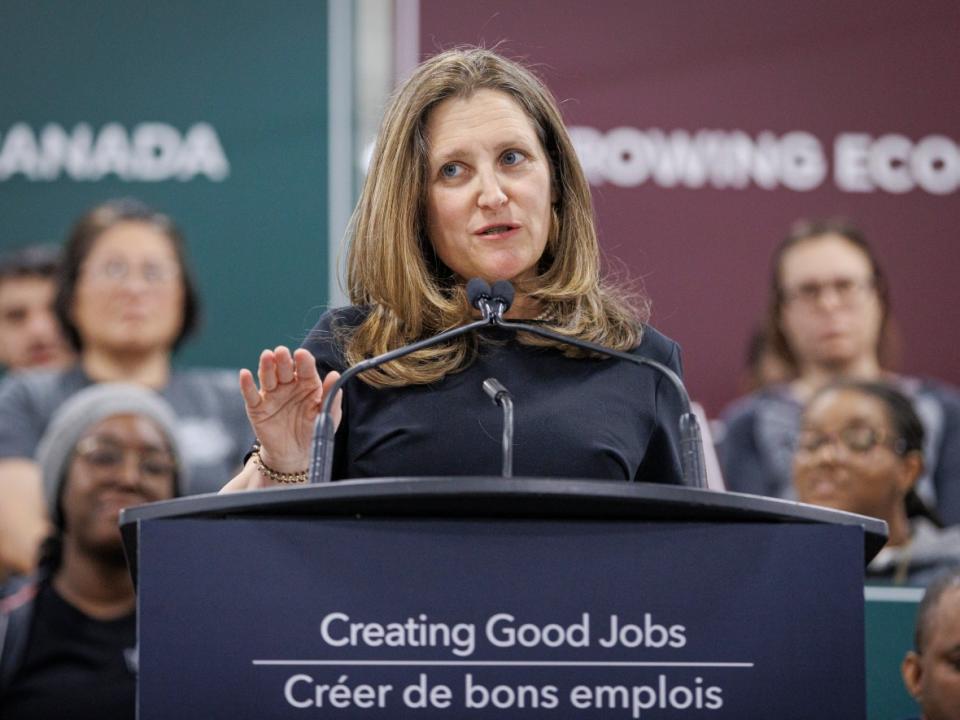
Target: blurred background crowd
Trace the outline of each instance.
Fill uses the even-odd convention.
[[[608,270],[640,281],[653,303],[653,324],[680,342],[690,392],[711,419],[708,454],[716,453],[712,480],[729,490],[804,502],[884,519],[890,530],[889,543],[866,570],[867,583],[923,588],[960,563],[960,373],[956,360],[960,147],[960,109],[952,98],[960,15],[954,2],[878,7],[872,2],[755,5],[535,2],[523,3],[360,0],[287,5],[269,14],[254,3],[199,2],[185,22],[179,11],[104,1],[98,12],[71,11],[44,1],[7,8],[1,36],[0,231],[0,463],[0,699],[18,675],[18,717],[54,717],[63,675],[78,656],[99,672],[103,717],[132,712],[135,601],[115,524],[121,506],[217,490],[237,471],[253,440],[232,366],[252,365],[260,347],[298,344],[323,309],[346,303],[338,282],[343,237],[385,97],[421,58],[462,41],[489,46],[530,63],[557,95],[591,183]],[[942,704],[927,717],[955,717],[960,702],[929,687],[936,620],[958,624],[958,579],[934,581],[903,675],[910,693]]]

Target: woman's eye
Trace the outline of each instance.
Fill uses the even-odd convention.
[[[448,178],[454,178],[459,176],[461,168],[458,164],[454,163],[448,163],[441,167],[440,173],[443,177]]]
[[[123,463],[123,459],[122,452],[110,449],[98,449],[90,452],[86,456],[89,463],[96,467],[114,467]]]
[[[525,154],[515,150],[509,150],[501,157],[505,165],[516,165],[525,159]]]

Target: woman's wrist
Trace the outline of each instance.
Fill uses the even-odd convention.
[[[258,442],[254,446],[251,457],[259,468],[268,470],[278,475],[298,475],[307,473],[309,465],[309,456],[290,457],[272,453]],[[269,478],[270,473],[263,473]]]
[[[255,452],[250,456],[260,475],[271,481],[282,484],[296,484],[305,483],[308,478],[308,473],[306,469],[294,472],[281,472],[267,465],[261,458],[259,452]]]

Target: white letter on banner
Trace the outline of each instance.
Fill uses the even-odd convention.
[[[169,179],[176,171],[177,155],[181,140],[179,132],[170,125],[163,123],[142,123],[135,127],[133,133],[133,143],[134,153],[132,170],[137,179],[145,181],[160,181]]]
[[[871,139],[869,135],[860,133],[845,133],[837,136],[834,145],[834,177],[837,187],[846,192],[872,192],[875,188],[870,178],[867,165],[868,153],[868,147]]]
[[[718,188],[732,187],[738,189],[745,188],[749,183],[750,169],[753,163],[754,147],[753,140],[743,131],[733,131],[726,136],[720,131],[701,131],[698,135],[704,137],[712,185]]]
[[[771,131],[763,131],[758,136],[751,169],[753,180],[757,186],[769,190],[775,189],[780,183],[782,163],[779,140]]]
[[[605,144],[603,136],[596,128],[581,126],[575,126],[568,129],[570,137],[589,183],[593,185],[601,185],[605,181],[604,172]]]
[[[827,164],[820,141],[810,133],[798,131],[788,133],[780,139],[782,180],[785,186],[796,191],[811,191],[822,183],[827,173]]]
[[[47,123],[40,132],[40,143],[41,151],[37,169],[37,174],[39,178],[50,181],[56,179],[63,171],[69,151],[70,139],[63,127],[54,123]]]
[[[684,131],[672,131],[667,137],[660,129],[651,129],[648,133],[650,144],[654,150],[652,164],[654,181],[662,187],[675,187],[681,179],[683,162],[686,152],[688,151],[689,137]]]
[[[218,182],[224,180],[229,174],[230,168],[216,131],[212,126],[206,123],[197,123],[188,130],[183,143],[180,148],[176,161],[176,167],[177,179],[183,181],[191,179],[201,173],[207,176],[210,180]]]
[[[650,162],[653,148],[647,136],[635,128],[627,127],[620,127],[609,130],[602,145],[606,147],[602,159],[606,178],[615,185],[626,187],[639,186],[648,179],[650,172]]]
[[[911,159],[911,168],[917,181],[924,190],[933,194],[948,194],[954,192],[960,185],[960,150],[950,138],[939,135],[932,135],[923,139],[914,149]]]
[[[879,188],[891,193],[906,193],[914,188],[915,184],[909,170],[909,160],[912,147],[912,143],[907,137],[897,134],[887,134],[879,138],[871,145],[868,155],[868,167],[871,177]]]
[[[73,180],[89,180],[94,178],[96,171],[94,165],[92,153],[93,141],[94,136],[92,127],[87,123],[78,123],[74,128],[70,138],[68,150],[63,162],[67,172]]]
[[[0,180],[4,180],[18,173],[22,173],[28,179],[35,180],[37,176],[39,149],[32,129],[25,123],[15,123],[7,133],[0,154]]]
[[[109,123],[101,129],[94,147],[93,156],[94,178],[98,179],[112,173],[124,181],[129,179],[131,149],[125,128],[117,123]]]

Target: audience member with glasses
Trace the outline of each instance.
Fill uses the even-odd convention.
[[[960,526],[944,530],[936,513],[927,509],[913,489],[923,470],[924,428],[909,399],[891,386],[879,382],[840,381],[818,391],[803,411],[793,464],[793,482],[799,501],[882,519],[888,524],[889,541],[867,568],[867,582],[925,585],[947,567],[960,566]]]
[[[103,383],[80,390],[64,403],[49,423],[38,450],[46,506],[52,521],[52,530],[43,545],[37,574],[13,578],[0,588],[0,715],[6,720],[22,718],[133,718],[135,713],[136,631],[134,588],[124,558],[117,515],[124,507],[176,497],[183,478],[176,414],[159,395],[141,386],[124,383]]]
[[[73,394],[94,382],[133,382],[156,391],[175,409],[184,446],[184,461],[190,472],[190,482],[183,487],[186,494],[218,490],[237,470],[243,452],[254,441],[232,371],[173,370],[171,356],[198,323],[198,297],[185,257],[183,238],[171,220],[136,200],[113,200],[90,210],[75,224],[63,249],[55,309],[69,341],[78,352],[79,362],[68,370],[19,374],[6,378],[0,388],[0,566],[24,573],[34,567],[37,545],[47,530],[38,467],[33,458],[38,442],[54,412]]]
[[[937,510],[948,524],[960,523],[960,396],[954,388],[926,379],[896,375],[889,371],[890,337],[890,296],[886,277],[874,252],[860,231],[845,221],[799,221],[774,253],[766,335],[770,350],[780,358],[793,375],[790,380],[764,387],[737,401],[723,413],[719,451],[725,482],[730,490],[784,498],[794,498],[791,471],[802,406],[821,388],[838,379],[890,382],[912,399],[925,428],[925,470],[916,487],[920,496]]]

